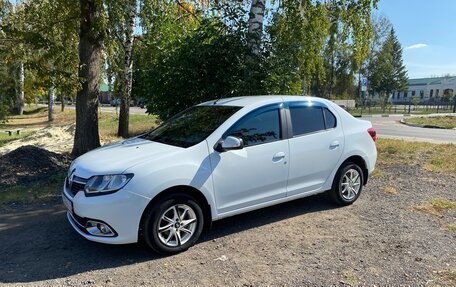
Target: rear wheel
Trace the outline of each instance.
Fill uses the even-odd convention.
[[[191,197],[185,194],[178,193],[162,199],[158,201],[154,207],[150,209],[145,219],[143,228],[144,232],[144,239],[148,246],[159,253],[166,254],[171,254],[181,252],[187,249],[196,243],[202,232],[204,224],[204,218],[202,209],[197,201]]]
[[[360,194],[362,190],[364,181],[362,169],[355,163],[351,162],[347,162],[342,165],[336,175],[331,192],[332,197],[335,202],[340,205],[349,205],[356,201]]]

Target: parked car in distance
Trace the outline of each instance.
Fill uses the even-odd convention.
[[[120,106],[121,102],[121,99],[112,99],[110,103],[112,107],[116,107]]]
[[[115,107],[119,107],[121,104],[121,99],[117,98],[118,99],[112,99],[110,103],[111,105],[111,106]],[[130,100],[130,107],[134,107],[135,106],[135,102],[132,98],[132,100]]]
[[[356,201],[375,166],[377,154],[375,143],[376,134],[370,122],[356,119],[336,104],[321,98],[294,96],[254,96],[250,97],[229,98],[206,102],[183,111],[148,133],[99,148],[77,158],[70,166],[62,197],[68,210],[67,217],[73,228],[82,236],[92,241],[114,244],[134,243],[143,240],[153,249],[160,253],[176,253],[187,249],[197,241],[203,230],[216,220],[268,206],[328,191],[337,204],[348,205]]]

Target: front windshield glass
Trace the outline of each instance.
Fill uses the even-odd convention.
[[[228,106],[194,106],[173,117],[143,137],[145,139],[170,145],[186,148],[194,145],[204,140],[217,128],[242,107]]]

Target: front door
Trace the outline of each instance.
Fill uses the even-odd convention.
[[[242,139],[244,143],[244,148],[240,150],[233,150],[220,153],[215,151],[210,156],[213,173],[214,186],[217,208],[219,213],[225,213],[285,197],[288,172],[288,165],[289,153],[287,140],[282,136],[281,109],[279,103],[261,108],[250,113],[243,117],[226,132],[223,137],[234,136]]]

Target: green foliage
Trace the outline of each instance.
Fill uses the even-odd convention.
[[[153,7],[156,18],[149,16],[144,22],[144,34],[140,37],[134,52],[134,76],[133,93],[134,97],[147,99],[149,112],[157,114],[164,119],[181,110],[199,102],[224,97],[264,94],[311,94],[329,97],[330,94],[346,95],[354,93],[354,75],[368,51],[371,32],[370,12],[376,1],[370,0],[319,1],[303,0],[299,1],[285,1],[270,11],[268,24],[263,35],[261,49],[259,55],[248,50],[247,19],[246,5],[221,2],[213,5],[211,11],[193,10],[191,14],[184,17],[174,3],[162,3]]]
[[[20,62],[24,63],[25,69],[25,91],[26,101],[30,103],[38,96],[47,96],[47,90],[52,86],[68,96],[74,94],[78,84],[77,72],[78,62],[77,46],[78,42],[78,3],[71,0],[41,0],[39,1],[26,1],[17,6],[14,13],[8,13],[1,25],[1,29],[8,39],[0,42],[0,53],[6,56],[1,60],[14,70],[13,77],[18,74],[18,66]]]
[[[420,102],[420,97],[418,96],[413,96],[411,99],[412,104],[415,106],[417,106]]]
[[[392,28],[389,35],[381,48],[376,55],[374,60],[373,60],[369,69],[371,73],[369,81],[372,89],[383,94],[385,96],[394,91],[403,91],[407,89],[407,72],[402,59],[402,48],[396,36],[393,28]]]
[[[248,49],[248,11],[252,1],[196,1],[136,0],[137,10],[136,20],[140,27],[136,27],[133,54],[133,98],[143,98],[147,100],[148,111],[165,118],[199,102],[217,98],[261,94],[309,94],[327,97],[352,97],[355,93],[354,76],[369,53],[371,40],[374,35],[371,20],[371,12],[378,0],[297,0],[275,1],[268,8],[259,53],[254,53]],[[36,95],[45,96],[49,87],[54,86],[58,92],[74,95],[79,86],[78,72],[78,51],[79,5],[77,1],[67,0],[38,0],[24,1],[15,13],[11,13],[9,1],[0,0],[1,33],[6,33],[14,41],[0,42],[0,61],[8,64],[0,73],[11,77],[0,77],[5,102],[12,104],[17,88],[18,63],[26,63],[26,96],[31,102]],[[96,0],[100,10],[100,19],[92,29],[103,38],[103,55],[106,65],[102,67],[118,98],[124,91],[125,51],[124,47],[128,17],[125,6],[135,0]]]
[[[212,19],[202,19],[201,24],[195,31],[179,41],[178,47],[172,53],[166,52],[158,53],[156,61],[147,69],[146,73],[138,76],[146,81],[142,83],[136,82],[133,92],[144,91],[143,96],[148,99],[148,112],[158,115],[164,119],[196,103],[218,98],[261,93],[262,89],[258,83],[265,77],[257,70],[250,82],[244,81],[247,70],[254,64],[258,69],[258,60],[249,59],[248,52],[244,40],[244,35],[230,31],[226,25],[219,21]]]

